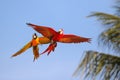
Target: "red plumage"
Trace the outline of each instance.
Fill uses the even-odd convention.
[[[63,34],[63,30],[59,31],[55,31],[53,28],[44,26],[39,26],[34,24],[28,23],[26,24],[30,26],[33,28],[33,29],[40,33],[45,37],[49,38],[51,40],[51,44],[49,46],[42,54],[46,52],[48,52],[49,55],[51,51],[55,51],[54,50],[57,45],[57,42],[66,43],[77,43],[86,42],[90,42],[91,38],[87,38],[78,36],[77,35],[69,34]]]

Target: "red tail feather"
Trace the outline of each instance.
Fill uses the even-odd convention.
[[[43,52],[40,54],[43,54],[47,52],[49,53],[46,55],[49,55],[52,50],[53,52],[56,46],[56,44],[50,44],[48,48]]]

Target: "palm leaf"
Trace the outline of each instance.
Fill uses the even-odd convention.
[[[120,57],[115,56],[103,53],[101,53],[94,51],[87,51],[83,54],[86,54],[84,58],[79,65],[77,69],[73,75],[76,76],[82,76],[80,75],[84,73],[84,78],[86,79],[90,78],[88,79],[92,78],[90,79],[93,80],[93,78],[97,78],[97,80],[103,78],[102,80],[113,80],[117,79],[119,80],[120,78]],[[85,70],[85,72],[84,72],[80,70]],[[88,60],[89,58],[89,62]],[[99,78],[100,77],[102,78]]]
[[[120,0],[116,0],[115,3],[116,1],[116,5],[114,7],[116,10],[116,15],[120,16]]]
[[[100,34],[99,38],[99,42],[97,43],[101,44],[106,45],[105,47],[108,47],[109,50],[110,48],[115,51],[117,52],[120,51],[120,17],[118,16],[105,13],[99,12],[95,12],[97,13],[94,13],[87,17],[97,17],[98,20],[102,21],[102,24],[106,25],[110,28],[108,28]]]
[[[95,12],[88,16],[89,17],[97,17],[97,21],[98,20],[102,21],[102,24],[107,25],[113,25],[118,23],[119,21],[120,23],[120,18],[118,16],[105,13],[99,12]]]

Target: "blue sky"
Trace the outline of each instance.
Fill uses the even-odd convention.
[[[91,18],[85,18],[92,12],[97,11],[101,12],[112,13],[114,12],[112,7],[114,3],[113,4],[113,0],[102,0],[104,1],[98,0],[47,0],[0,0],[0,31],[0,45],[1,43],[0,52],[0,64],[1,62],[0,71],[0,80],[76,80],[76,78],[72,77],[72,75],[79,63],[84,51],[89,50],[97,50],[101,51],[97,46],[97,38],[99,34],[102,30],[101,26],[95,19]],[[41,56],[39,59],[34,62],[33,61],[33,56],[32,49],[27,50],[27,51],[22,54],[21,55],[14,58],[10,58],[12,54],[13,54],[24,46],[26,43],[32,39],[32,35],[35,31],[34,30],[30,28],[24,23],[29,22],[40,25],[50,26],[56,30],[58,30],[62,27],[64,29],[64,33],[72,33],[80,36],[92,38],[92,40],[91,44],[87,43],[75,44],[67,44],[59,43],[54,53],[53,51],[48,57],[46,54]],[[40,52],[44,51],[44,49],[49,45],[40,45],[39,48],[40,48]],[[40,36],[41,36],[37,31],[36,33]]]

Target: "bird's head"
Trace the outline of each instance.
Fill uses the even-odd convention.
[[[64,30],[63,32],[63,29],[61,29],[57,32],[60,34],[63,34]]]
[[[33,39],[36,39],[37,38],[37,34],[35,32],[33,35]]]

